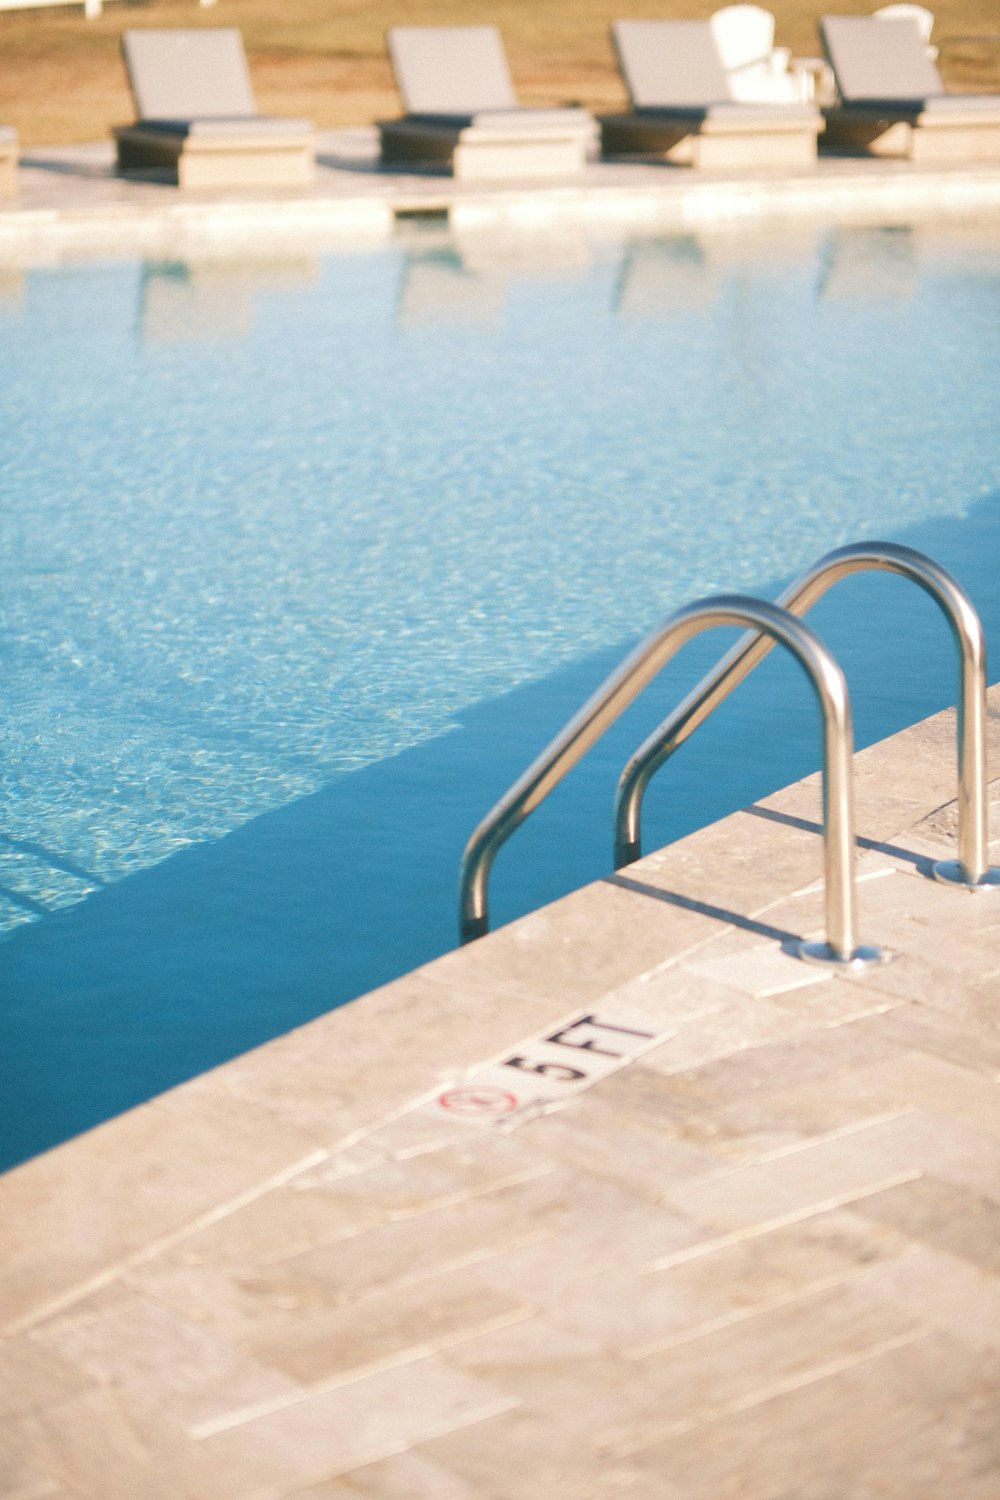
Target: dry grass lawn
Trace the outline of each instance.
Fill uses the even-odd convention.
[[[453,0],[222,0],[212,8],[154,0],[150,3],[117,5],[87,22],[78,8],[0,13],[0,122],[16,125],[25,144],[68,143],[106,138],[112,125],[134,118],[119,52],[119,36],[124,27],[237,26],[244,35],[259,106],[264,112],[304,115],[323,127],[365,123],[400,111],[385,53],[384,34],[390,24],[497,24],[502,31],[520,98],[526,103],[580,102],[596,110],[620,106],[624,97],[610,47],[608,28],[613,17],[707,17],[723,0]],[[949,49],[941,65],[950,88],[1000,88],[1000,45]],[[996,0],[930,0],[937,16],[935,38],[1000,31]],[[816,55],[815,7],[802,0],[770,0],[777,20],[777,41],[800,55]],[[867,13],[878,1],[830,0],[821,8],[836,13]]]

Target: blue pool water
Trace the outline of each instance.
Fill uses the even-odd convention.
[[[0,639],[4,688],[0,881],[4,1163],[10,1163],[382,982],[454,945],[457,860],[470,828],[639,636],[677,605],[722,588],[770,594],[832,545],[879,536],[926,549],[959,577],[980,609],[1000,661],[997,371],[1000,346],[1000,231],[993,225],[777,228],[600,241],[574,231],[505,246],[414,223],[382,252],[161,264],[101,263],[0,276]],[[655,782],[647,803],[647,847],[666,842],[817,766],[816,708],[796,667],[774,655]],[[501,855],[491,886],[497,922],[609,870],[613,784],[627,754],[732,638],[721,631],[690,646]],[[879,738],[954,700],[952,647],[933,604],[900,580],[870,575],[844,583],[810,616],[849,672],[859,744]]]

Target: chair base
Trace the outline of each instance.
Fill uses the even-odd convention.
[[[964,114],[956,110],[943,115],[920,112],[894,116],[880,111],[848,106],[824,109],[826,125],[821,144],[824,150],[845,151],[880,157],[896,157],[923,163],[962,161],[1000,162],[1000,111],[988,114]]]
[[[821,124],[819,117],[762,118],[760,122],[714,120],[699,113],[686,121],[682,115],[625,114],[600,118],[602,155],[655,155],[668,162],[698,169],[721,169],[771,167],[797,168],[816,164],[817,137]]]
[[[454,179],[469,182],[529,178],[554,178],[580,175],[586,163],[589,130],[572,127],[554,133],[550,126],[534,130],[522,124],[509,130],[471,125],[461,126],[405,120],[379,122],[382,164],[389,166],[397,165],[450,167]]]
[[[118,173],[125,176],[155,176],[182,188],[202,190],[235,187],[298,187],[310,185],[314,177],[315,145],[313,134],[269,137],[266,132],[230,138],[224,136],[201,139],[184,133],[146,130],[140,125],[115,128]]]

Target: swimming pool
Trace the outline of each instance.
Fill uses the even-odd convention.
[[[999,620],[996,383],[1000,302],[1000,234],[994,224],[795,227],[611,240],[572,231],[500,245],[429,222],[401,225],[397,243],[365,255],[75,265],[0,279],[4,757],[0,874],[6,1074],[3,1160],[9,1163],[402,972],[454,944],[456,863],[470,828],[639,635],[676,605],[721,588],[774,594],[789,576],[839,542],[882,536],[925,549],[956,574],[982,611],[996,660]],[[653,784],[645,837],[652,848],[816,767],[815,709],[796,668],[774,655]],[[500,857],[490,891],[499,922],[610,869],[610,804],[617,773],[630,750],[724,646],[721,632],[687,650]],[[954,700],[952,649],[933,604],[896,579],[867,577],[843,583],[810,617],[846,666],[860,744]]]

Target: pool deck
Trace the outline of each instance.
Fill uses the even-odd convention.
[[[581,1500],[997,1500],[1000,1490],[1000,894],[971,896],[928,879],[929,860],[954,854],[955,714],[948,711],[856,755],[861,936],[894,950],[894,960],[859,977],[833,977],[788,955],[790,938],[821,933],[819,786],[814,776],[35,1159],[0,1179],[5,1246],[0,1284],[0,1489],[7,1500],[519,1500]],[[1000,766],[1000,686],[990,691],[990,764]],[[1000,779],[992,782],[992,855],[1000,864]],[[560,1106],[517,1108],[536,1088]]]
[[[126,181],[115,176],[112,144],[22,149],[18,196],[0,202],[0,265],[56,262],[63,257],[144,255],[173,257],[217,247],[270,251],[290,243],[330,247],[375,244],[391,237],[400,216],[447,213],[451,227],[469,232],[505,227],[522,234],[575,223],[612,231],[618,226],[658,228],[740,222],[768,217],[879,218],[917,214],[971,214],[1000,211],[1000,164],[924,166],[902,161],[823,157],[813,168],[794,171],[698,172],[654,162],[590,162],[582,176],[555,183],[532,181],[479,185],[454,182],[448,175],[378,170],[375,130],[363,127],[319,134],[316,180],[310,190],[195,192],[149,182]]]

